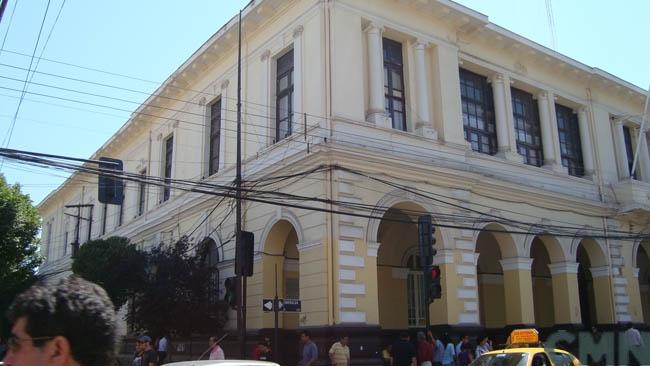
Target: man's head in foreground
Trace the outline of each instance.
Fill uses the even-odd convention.
[[[38,283],[15,298],[7,313],[7,318],[12,325],[7,354],[4,359],[5,366],[106,366],[111,364],[115,356],[116,342],[116,328],[114,307],[104,290],[97,285],[72,275],[54,284]]]

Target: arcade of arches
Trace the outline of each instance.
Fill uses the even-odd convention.
[[[443,282],[443,297],[427,307],[424,301],[418,245],[417,218],[422,212],[433,212],[433,208],[409,200],[391,204],[390,209],[368,226],[368,236],[358,235],[357,231],[346,231],[346,248],[341,244],[333,253],[347,251],[354,254],[359,262],[339,259],[330,274],[326,264],[327,249],[316,249],[321,262],[306,259],[300,241],[302,237],[297,222],[283,219],[270,223],[256,259],[255,274],[249,283],[249,328],[273,329],[273,313],[264,313],[258,309],[262,299],[274,298],[276,288],[279,297],[300,299],[311,296],[323,300],[303,301],[303,313],[281,313],[279,327],[291,331],[303,327],[327,325],[325,320],[314,321],[313,311],[326,312],[329,306],[333,315],[333,324],[374,326],[384,330],[395,330],[424,327],[427,310],[432,325],[449,325],[497,329],[509,326],[529,325],[541,328],[557,326],[581,326],[633,322],[650,324],[650,241],[635,245],[619,244],[621,263],[616,268],[606,243],[577,233],[570,237],[557,237],[550,235],[527,235],[498,223],[489,223],[472,230],[461,230],[438,227],[435,233],[437,254],[432,263],[441,267]],[[328,304],[327,279],[334,280],[333,301]],[[355,321],[347,320],[344,313],[350,309]],[[308,282],[318,277],[319,285]]]

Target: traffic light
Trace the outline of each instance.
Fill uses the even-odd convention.
[[[122,174],[123,170],[123,162],[118,159],[104,157],[100,157],[99,160],[100,161],[99,165],[100,173],[98,179],[98,198],[99,202],[107,204],[121,205],[123,201],[123,193],[124,187],[122,179],[112,176],[101,174],[101,172],[118,175]]]
[[[428,298],[430,302],[436,299],[440,299],[442,294],[441,281],[441,269],[437,266],[433,266],[430,271],[430,276],[428,292]]]
[[[251,232],[241,231],[241,238],[236,248],[235,267],[235,273],[239,276],[246,276],[248,277],[253,275],[254,234]]]
[[[418,244],[420,256],[420,262],[421,268],[425,271],[430,268],[434,254],[433,249],[433,231],[432,220],[430,215],[423,215],[418,218]]]
[[[238,290],[238,282],[237,277],[229,277],[224,281],[225,292],[224,301],[233,309],[237,309],[238,305],[238,296],[237,298]]]

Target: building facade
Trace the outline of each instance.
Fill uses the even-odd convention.
[[[251,334],[273,328],[273,314],[262,312],[261,299],[273,297],[277,287],[280,298],[301,299],[302,312],[281,314],[280,327],[286,330],[309,328],[327,333],[340,328],[371,338],[393,330],[423,327],[427,310],[433,326],[448,329],[497,329],[527,324],[543,328],[636,323],[650,325],[650,175],[649,132],[640,128],[646,92],[599,69],[589,67],[490,23],[486,16],[447,0],[377,0],[372,2],[347,0],[254,0],[242,13],[242,137],[245,191],[243,226],[255,234],[255,274],[248,280],[247,325]],[[238,19],[234,18],[204,44],[145,101],[119,131],[93,155],[123,159],[126,172],[161,178],[167,187],[127,181],[123,206],[99,204],[95,184],[77,185],[78,180],[95,182],[97,177],[76,173],[38,205],[43,219],[44,275],[52,277],[69,274],[71,243],[114,235],[125,236],[145,248],[189,235],[193,243],[208,239],[217,253],[221,280],[234,274],[233,216],[229,198],[182,190],[176,180],[187,180],[212,188],[231,184],[235,174]],[[442,298],[424,306],[417,246],[417,217],[424,213],[433,216],[437,253],[433,261],[442,269]],[[78,212],[91,221],[66,216],[65,205],[92,204]],[[375,352],[361,347],[352,353]]]

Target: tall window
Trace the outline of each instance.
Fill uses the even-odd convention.
[[[218,171],[219,167],[220,142],[221,126],[221,99],[219,99],[210,106],[210,139],[209,144],[210,148],[209,157],[209,175],[212,175]]]
[[[408,318],[408,327],[418,327],[423,326],[426,318],[426,312],[428,307],[426,304],[425,295],[423,289],[423,281],[424,281],[422,269],[420,265],[420,260],[418,255],[412,255],[408,258],[407,265],[409,270],[407,278]]]
[[[147,170],[145,169],[140,172],[141,180],[138,185],[138,216],[140,216],[144,213],[145,209],[146,191],[146,178]]]
[[[167,201],[170,197],[170,189],[172,169],[173,145],[173,135],[166,139],[165,143],[164,170],[164,180],[163,197],[163,201]]]
[[[632,134],[630,128],[627,126],[623,126],[623,130],[627,160],[628,164],[628,171],[630,175],[633,179],[637,179],[637,174],[632,172],[632,168],[634,156],[634,152],[632,144]]]
[[[543,156],[538,108],[531,94],[515,88],[511,88],[513,114],[517,141],[517,147],[519,154],[524,157],[524,163],[529,165],[540,166],[543,164]]]
[[[403,71],[403,67],[402,44],[392,40],[384,38],[383,41],[384,63],[385,109],[392,121],[392,127],[406,132],[406,119],[404,86]]]
[[[107,213],[108,205],[105,203],[104,202],[102,209],[102,218],[101,235],[104,235],[106,231],[107,215],[108,211]]]
[[[460,81],[462,109],[465,138],[471,145],[472,150],[483,153],[493,155],[497,152],[497,143],[492,90],[487,81],[487,78],[464,69],[460,69]]]
[[[277,59],[276,97],[276,142],[281,140],[291,135],[292,131],[292,118],[293,108],[292,104],[293,92],[293,72],[294,66],[293,49]]]
[[[568,168],[569,174],[575,176],[584,176],[584,171],[579,126],[577,116],[570,108],[555,104],[560,146],[562,165]]]

